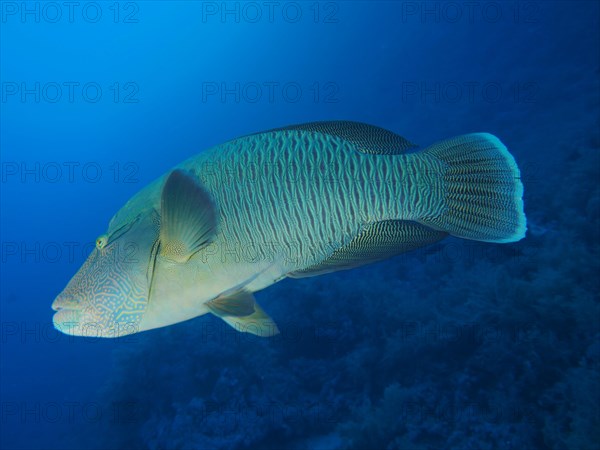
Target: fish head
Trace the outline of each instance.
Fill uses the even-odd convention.
[[[139,332],[139,324],[146,310],[152,280],[153,260],[159,233],[158,214],[154,211],[136,217],[104,235],[97,238],[95,248],[79,270],[51,305],[56,312],[53,317],[53,322],[56,329],[70,335],[96,337],[118,337]]]

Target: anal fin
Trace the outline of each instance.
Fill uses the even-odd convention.
[[[360,233],[347,244],[334,251],[330,257],[319,263],[301,270],[295,271],[287,275],[293,278],[300,278],[314,276],[341,270],[347,270],[378,261],[434,243],[446,237],[448,233],[430,228],[415,222],[399,220],[389,220],[372,223],[363,228]]]

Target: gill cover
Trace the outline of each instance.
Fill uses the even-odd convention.
[[[184,264],[201,249],[210,243],[217,231],[217,215],[215,206],[209,193],[192,175],[177,168],[170,173],[162,189],[160,207],[160,229],[158,239],[154,240],[147,269],[147,276],[149,288],[148,299],[153,299],[155,276],[158,255],[169,263],[178,264]]]

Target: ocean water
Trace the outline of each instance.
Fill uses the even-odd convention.
[[[1,2],[0,30],[1,273],[0,326],[0,449],[102,449],[600,449],[599,209],[600,5],[593,1],[439,1],[163,2]],[[521,167],[528,227],[527,237],[518,243],[502,245],[452,239],[363,268],[300,280],[285,280],[255,295],[279,325],[281,335],[266,339],[238,333],[214,317],[203,316],[183,323],[114,340],[71,337],[53,330],[51,303],[82,264],[113,214],[138,190],[185,159],[212,146],[245,134],[301,122],[342,119],[366,122],[392,130],[423,147],[445,138],[477,131],[493,133],[505,143]]]

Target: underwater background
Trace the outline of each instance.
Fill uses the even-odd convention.
[[[421,2],[363,1],[241,2],[149,1],[121,2],[1,2],[0,28],[1,273],[0,330],[0,449],[11,449],[596,449],[600,448],[599,210],[600,206],[599,2],[592,1]],[[278,324],[282,334],[268,339],[239,333],[212,316],[114,340],[70,337],[53,330],[51,303],[86,258],[97,236],[105,232],[110,218],[135,192],[185,159],[205,149],[241,135],[295,123],[340,119],[366,122],[392,130],[423,147],[451,136],[478,131],[497,134],[515,157],[522,172],[528,236],[517,244],[499,245],[452,239],[360,269],[300,280],[285,280],[255,295]]]

